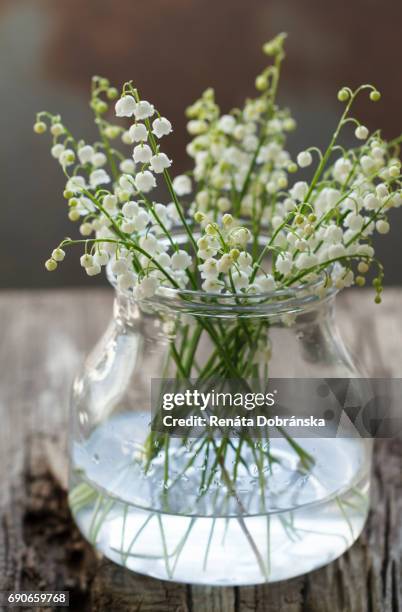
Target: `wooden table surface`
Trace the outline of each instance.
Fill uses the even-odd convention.
[[[0,292],[0,366],[1,370],[0,423],[0,590],[70,590],[70,610],[115,612],[252,612],[402,612],[402,442],[399,438],[376,441],[371,514],[363,535],[345,555],[325,568],[286,582],[246,588],[219,588],[197,587],[154,580],[129,572],[100,557],[84,542],[73,523],[66,502],[66,459],[65,450],[68,396],[73,374],[80,366],[83,356],[102,333],[111,314],[112,294],[109,290],[6,291]],[[372,376],[402,377],[402,290],[386,290],[383,305],[375,306],[370,291],[352,290],[338,297],[338,321],[345,339]]]

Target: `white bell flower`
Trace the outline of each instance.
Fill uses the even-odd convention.
[[[176,206],[174,202],[172,202],[167,205],[167,210],[169,217],[174,223],[178,223],[180,220],[180,216],[177,210]]]
[[[172,255],[171,260],[171,265],[173,270],[184,270],[188,268],[192,263],[192,259],[185,250],[179,250]]]
[[[259,142],[258,138],[254,134],[250,134],[245,137],[243,141],[243,145],[244,149],[248,152],[254,153],[257,150]]]
[[[332,245],[328,248],[328,255],[330,259],[334,259],[345,256],[346,254],[346,250],[344,245],[340,243]]]
[[[240,248],[244,249],[247,245],[248,241],[250,240],[251,234],[247,228],[243,227],[239,227],[231,231],[229,238],[229,243],[231,246]]]
[[[135,164],[133,160],[131,159],[125,159],[123,160],[122,160],[119,167],[120,167],[121,172],[128,174],[134,174],[135,170]]]
[[[178,194],[176,195],[182,196],[190,194],[192,190],[192,186],[191,179],[186,175],[178,175],[173,181],[173,185],[174,191]]]
[[[133,116],[137,106],[137,104],[133,96],[129,95],[125,95],[120,99],[116,102],[115,108],[115,112],[116,116],[121,117],[129,117]]]
[[[156,255],[162,250],[160,242],[157,239],[152,233],[147,233],[147,235],[141,237],[139,243],[141,248],[148,254],[152,256]]]
[[[364,205],[367,210],[374,210],[378,209],[381,205],[381,201],[373,194],[368,194],[364,199]]]
[[[335,225],[330,225],[325,229],[324,236],[325,241],[332,244],[338,243],[342,241],[343,236],[343,232],[341,228],[339,226]]]
[[[80,257],[80,265],[83,267],[89,267],[93,265],[93,259],[92,255],[86,253]]]
[[[134,191],[134,177],[128,174],[126,174],[121,176],[119,179],[119,185],[122,190],[124,195],[123,200],[126,195],[130,196]],[[119,197],[123,196],[119,193]]]
[[[152,117],[155,111],[154,106],[147,101],[143,100],[140,100],[136,105],[134,112],[135,117],[137,120],[141,120],[146,119]]]
[[[96,152],[92,157],[91,162],[93,166],[97,167],[101,167],[105,165],[107,161],[107,159],[106,155],[102,152]]]
[[[115,195],[109,194],[105,196],[104,197],[102,203],[103,208],[109,213],[113,214],[113,213],[117,212],[117,209],[118,199]]]
[[[109,254],[104,250],[100,250],[94,254],[93,259],[96,265],[103,266],[107,265],[107,264],[109,260]]]
[[[297,258],[295,262],[296,267],[301,270],[310,268],[316,265],[319,261],[317,254],[301,253]]]
[[[137,277],[135,273],[130,271],[126,271],[121,274],[118,275],[117,280],[117,284],[119,289],[123,291],[128,290],[134,288],[137,282]]]
[[[101,267],[99,264],[95,264],[92,266],[84,268],[87,274],[87,275],[92,276],[99,275],[97,274],[101,273]]]
[[[276,268],[280,274],[282,274],[286,276],[290,271],[292,267],[292,262],[290,258],[282,255],[281,253],[277,258],[276,263]]]
[[[370,258],[374,256],[374,249],[371,245],[365,244],[361,245],[359,245],[357,252],[358,255],[370,257]]]
[[[149,215],[146,211],[142,210],[134,217],[132,221],[133,227],[133,231],[143,231],[147,226],[150,220],[150,216]]]
[[[292,198],[298,201],[303,201],[306,196],[308,192],[308,185],[307,183],[303,181],[298,181],[300,182],[296,182],[289,192]]]
[[[86,181],[84,177],[79,175],[77,175],[72,177],[67,181],[66,186],[66,190],[76,194],[80,193],[82,190],[86,188]]]
[[[355,133],[356,138],[362,140],[366,140],[369,134],[369,130],[365,126],[361,125],[356,128]]]
[[[171,258],[168,254],[164,252],[165,253],[160,253],[156,258],[156,259],[161,266],[165,268],[165,269],[170,268],[171,264]]]
[[[345,226],[348,227],[354,231],[360,231],[364,223],[364,218],[360,215],[352,212],[347,215],[347,216],[344,221]]]
[[[59,248],[52,250],[52,257],[56,262],[60,262],[64,260],[65,256],[65,252],[63,249]]]
[[[134,141],[130,134],[131,133],[127,130],[123,132],[121,136],[121,139],[124,144],[129,145],[133,144]]]
[[[64,167],[67,167],[74,163],[75,159],[75,154],[73,150],[71,149],[66,149],[60,154],[59,159],[60,164]]]
[[[109,183],[111,181],[110,177],[104,169],[98,169],[91,172],[89,179],[90,185],[92,189],[94,189],[100,185]]]
[[[221,293],[223,289],[223,284],[220,282],[215,278],[207,277],[203,282],[201,286],[203,290],[203,291],[213,293]]]
[[[125,217],[129,218],[133,218],[134,217],[138,214],[139,210],[139,206],[137,202],[133,201],[128,201],[123,205],[122,210],[123,213]]]
[[[276,284],[274,279],[272,275],[268,274],[269,275],[261,275],[257,276],[255,280],[255,284],[258,290],[262,293],[266,293],[274,291],[276,287]]]
[[[160,138],[172,132],[172,126],[169,120],[164,117],[159,117],[153,121],[152,126],[152,132],[156,137]]]
[[[343,183],[348,177],[352,169],[352,164],[350,160],[343,157],[339,157],[336,161],[332,172],[334,179],[341,183]]]
[[[386,234],[390,231],[390,227],[389,223],[385,220],[381,220],[383,219],[376,221],[376,228],[379,234]]]
[[[151,149],[148,145],[140,144],[134,148],[133,154],[133,158],[136,163],[141,163],[145,164],[150,162],[152,155],[152,151]]]
[[[147,129],[145,125],[141,123],[136,123],[130,127],[128,132],[129,132],[130,137],[132,140],[132,142],[143,142],[147,141],[148,137],[148,133]]]
[[[121,225],[121,229],[124,233],[131,234],[135,231],[135,224],[133,220],[123,220],[123,221]]]
[[[139,192],[147,193],[149,192],[156,186],[156,182],[155,178],[151,172],[146,170],[147,171],[140,172],[136,175],[135,180],[135,186]]]
[[[229,253],[225,253],[218,262],[217,268],[219,273],[227,274],[229,272],[233,265],[233,260]]]
[[[244,271],[249,270],[252,265],[253,261],[252,256],[248,253],[244,251],[245,252],[241,252],[236,262],[236,266],[242,271]]]
[[[154,210],[159,220],[164,224],[162,225],[168,226],[170,225],[170,221],[167,208],[166,206],[160,203],[155,203],[154,206]]]
[[[86,237],[87,236],[91,235],[93,228],[91,224],[91,223],[86,222],[82,224],[81,224],[79,228],[79,231],[81,235]]]
[[[156,292],[158,288],[159,284],[158,279],[153,276],[148,276],[141,281],[138,285],[137,290],[137,294],[142,298],[149,298],[153,296]]]
[[[201,276],[206,279],[217,278],[219,274],[218,268],[218,264],[217,260],[211,257],[205,260],[203,264],[199,265],[199,269],[201,272]]]
[[[51,149],[51,154],[55,159],[59,159],[61,155],[64,151],[65,150],[65,146],[62,144],[60,143],[56,143]]]
[[[163,172],[164,170],[172,165],[172,162],[165,153],[159,153],[151,157],[150,162],[151,167],[153,171],[158,174]]]
[[[307,167],[311,165],[313,160],[311,153],[308,151],[303,151],[298,154],[297,158],[297,162],[300,167],[303,168]]]
[[[231,115],[226,114],[226,115],[221,116],[217,123],[217,129],[225,133],[226,134],[232,134],[236,125],[236,121],[234,117]]]
[[[111,266],[112,271],[115,275],[119,275],[123,274],[128,271],[129,267],[129,261],[125,258],[120,258],[114,260]]]
[[[247,288],[250,284],[249,280],[249,276],[244,272],[236,270],[234,270],[232,274],[232,278],[233,284],[237,292]]]
[[[84,165],[87,163],[91,162],[93,156],[95,152],[94,148],[90,145],[85,145],[78,149],[78,157],[79,159],[81,164]]]

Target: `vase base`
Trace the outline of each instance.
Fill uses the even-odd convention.
[[[241,586],[285,580],[309,572],[329,563],[344,553],[353,543],[362,531],[367,516],[368,478],[339,497],[321,503],[289,511],[254,516],[222,518],[181,516],[150,511],[123,504],[115,499],[97,498],[92,505],[73,510],[76,522],[85,537],[110,560],[133,571],[160,579],[186,583],[222,586]]]

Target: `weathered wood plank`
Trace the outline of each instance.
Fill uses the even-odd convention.
[[[111,293],[103,290],[5,293],[0,294],[0,364],[2,379],[0,399],[0,479],[0,589],[22,588],[67,589],[71,592],[72,610],[164,612],[246,612],[254,610],[268,612],[402,612],[402,442],[397,439],[376,442],[372,511],[362,537],[341,559],[311,574],[284,583],[240,589],[196,587],[158,581],[133,574],[99,558],[83,540],[72,522],[66,503],[65,425],[67,418],[67,399],[72,377],[84,354],[105,328],[111,311]],[[338,318],[343,334],[369,373],[374,376],[402,376],[402,290],[387,290],[382,307],[376,306],[366,291],[345,293],[339,300]]]

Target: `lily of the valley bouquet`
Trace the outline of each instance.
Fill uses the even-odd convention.
[[[246,390],[249,379],[259,380],[263,389],[274,362],[271,332],[273,320],[264,309],[274,307],[282,326],[291,329],[299,309],[293,305],[281,312],[281,303],[296,295],[308,304],[319,303],[338,289],[373,282],[376,303],[381,302],[383,267],[375,255],[373,235],[389,233],[389,211],[402,205],[399,138],[387,143],[379,130],[371,132],[351,114],[357,96],[368,96],[374,104],[381,97],[375,86],[343,87],[337,95],[344,111],[325,151],[312,146],[298,153],[294,161],[286,148],[287,134],[297,127],[289,111],[279,106],[276,97],[284,49],[284,35],[278,36],[262,48],[272,62],[256,79],[257,97],[246,100],[244,106],[222,114],[211,88],[187,109],[191,169],[179,176],[163,146],[173,129],[170,121],[129,82],[124,84],[121,94],[105,78],[93,77],[90,104],[100,136],[94,144],[75,138],[59,116],[40,111],[33,129],[39,134],[49,130],[53,138],[51,152],[66,176],[65,195],[70,220],[77,223],[80,238],[64,238],[44,264],[52,272],[64,260],[67,247],[81,246],[80,264],[90,277],[101,273],[104,266],[119,295],[145,313],[161,308],[161,326],[140,327],[137,314],[132,328],[153,337],[135,344],[150,354],[165,333],[166,355],[155,377],[179,380],[240,380]],[[140,491],[148,478],[155,512],[131,526],[135,503],[122,502],[119,542],[109,543],[108,520],[115,520],[117,492],[105,499],[110,482],[97,488],[89,477],[70,491],[71,506],[84,533],[110,557],[135,569],[161,577],[189,580],[184,560],[198,582],[228,581],[236,584],[281,578],[307,571],[340,554],[362,528],[366,509],[356,511],[367,492],[361,480],[349,484],[353,500],[329,490],[323,516],[333,516],[334,535],[326,544],[305,544],[317,553],[313,560],[300,565],[300,551],[294,565],[290,552],[288,567],[296,567],[289,575],[268,551],[288,549],[281,535],[296,543],[312,537],[314,526],[306,528],[306,513],[299,527],[290,508],[299,504],[290,499],[292,458],[272,442],[270,431],[265,429],[258,443],[246,432],[235,438],[218,431],[194,439],[185,435],[180,444],[167,434],[152,430],[127,464],[118,463],[120,482],[135,464],[141,472],[127,479],[124,496],[136,482]],[[317,466],[337,464],[336,453],[328,461],[329,443],[314,450],[280,430],[297,464],[292,468],[301,478],[294,481],[302,492],[310,481],[306,477],[318,458]],[[338,346],[323,349],[319,344],[333,341],[329,330],[307,334],[304,326],[299,335],[310,353],[309,364],[347,363]],[[233,531],[232,544],[244,538],[250,554],[247,561],[251,574],[244,577],[238,554],[221,552],[223,561],[214,566],[211,551],[223,520],[219,542],[223,545],[225,529],[234,530],[232,516],[240,532]],[[159,534],[161,553],[136,551],[144,531],[149,542]],[[302,499],[317,502],[311,516],[320,521],[318,498],[326,476],[320,474],[314,495]],[[114,402],[130,383],[122,374],[109,396]],[[203,553],[191,554],[190,542],[194,532],[204,544]],[[353,453],[340,447],[339,465],[353,465]],[[342,135],[353,131],[357,144],[347,150],[342,144]],[[113,367],[89,379],[87,386],[112,375]],[[298,170],[309,168],[311,180],[298,180]],[[172,519],[160,517],[182,516],[170,531],[164,527]],[[191,482],[191,505],[182,506],[189,490],[185,482]],[[113,413],[108,406],[93,426]],[[165,305],[172,296],[179,316]],[[262,524],[252,517],[259,513],[269,518]],[[298,349],[295,343],[288,356],[289,365]],[[192,564],[201,554],[203,561],[197,571]],[[112,346],[99,367],[111,360]],[[266,530],[266,544],[261,544],[261,530]],[[105,398],[94,392],[88,401]],[[323,522],[320,539],[330,522]],[[152,376],[144,364],[143,377]],[[83,394],[86,388],[83,383],[76,388]],[[339,479],[350,469],[339,469]],[[111,121],[112,106],[118,121]],[[211,518],[190,519],[195,514]],[[356,523],[349,513],[357,511]],[[159,491],[163,502],[154,500]],[[253,562],[259,577],[254,579]]]
[[[389,230],[388,212],[402,204],[400,162],[397,156],[399,139],[389,142],[382,140],[380,130],[372,133],[351,115],[351,106],[358,95],[366,93],[374,103],[380,99],[380,94],[372,85],[363,85],[354,90],[344,86],[337,94],[345,109],[326,151],[311,146],[298,154],[295,163],[286,149],[286,134],[297,127],[288,110],[279,108],[275,101],[283,53],[284,36],[280,36],[264,46],[264,52],[275,60],[256,80],[258,97],[246,100],[244,107],[222,115],[210,88],[187,109],[188,131],[192,138],[186,150],[195,163],[188,173],[172,177],[173,162],[163,151],[163,141],[172,131],[172,125],[151,103],[141,98],[139,91],[132,83],[126,83],[115,107],[115,116],[129,119],[127,125],[113,124],[106,118],[111,100],[120,95],[105,78],[93,77],[91,103],[100,136],[99,142],[89,144],[74,137],[57,115],[41,112],[34,127],[37,133],[45,132],[48,125],[53,136],[52,156],[58,160],[67,178],[64,195],[68,202],[70,220],[78,222],[82,240],[65,239],[53,252],[45,267],[52,272],[64,258],[66,247],[81,243],[85,252],[80,261],[88,275],[99,274],[103,266],[109,265],[119,289],[132,291],[140,298],[146,298],[168,287],[238,295],[263,294],[321,278],[312,291],[322,293],[333,284],[338,288],[365,284],[365,275],[373,264],[378,270],[374,282],[379,302],[383,274],[381,264],[376,260],[372,240],[374,233],[386,234]],[[353,128],[359,145],[346,151],[338,142],[341,131]],[[170,201],[164,204],[155,201],[152,193],[162,180],[167,185]],[[299,168],[314,166],[311,182],[292,180]],[[175,241],[172,229],[178,225],[187,236],[188,244],[185,249]],[[129,149],[123,153],[116,148],[116,140],[121,142]]]

